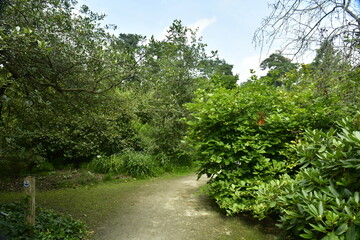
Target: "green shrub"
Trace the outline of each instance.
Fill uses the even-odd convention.
[[[278,226],[286,231],[288,238],[291,239],[298,237],[305,239],[320,239],[327,240],[334,239],[338,240],[343,239],[355,240],[360,238],[360,211],[359,192],[352,192],[345,188],[340,188],[330,181],[328,186],[319,187],[318,190],[310,188],[305,188],[294,185],[297,190],[289,194],[279,198],[279,202],[282,206],[282,214]]]
[[[254,186],[255,203],[252,210],[253,215],[259,219],[263,219],[271,215],[279,215],[282,210],[282,205],[278,197],[283,196],[288,194],[290,197],[293,192],[294,184],[294,179],[289,176],[290,175],[285,174],[277,179],[264,182],[255,187]]]
[[[259,206],[255,205],[257,186],[273,179],[278,179],[284,174],[294,175],[298,162],[288,144],[297,139],[302,131],[309,127],[320,126],[326,128],[329,124],[327,106],[313,104],[312,107],[316,106],[317,113],[314,117],[312,108],[307,108],[308,104],[312,97],[311,92],[305,91],[301,93],[290,92],[280,88],[269,87],[258,82],[250,82],[237,89],[228,89],[220,88],[211,92],[199,91],[198,96],[193,103],[187,105],[191,115],[187,122],[190,128],[187,139],[193,146],[197,153],[197,163],[200,167],[199,175],[205,174],[211,178],[207,192],[223,208],[230,214],[247,211],[254,211]],[[323,119],[322,123],[319,119]]]
[[[133,177],[149,177],[158,175],[167,172],[171,172],[177,169],[183,167],[187,168],[191,167],[190,160],[185,164],[178,164],[174,162],[171,162],[167,155],[163,154],[152,155],[144,152],[127,151],[120,154],[109,156],[99,156],[95,158],[88,164],[88,168],[95,172],[99,173],[112,174],[116,174],[120,173],[127,174]],[[108,181],[111,178],[110,175],[105,177]]]
[[[360,161],[360,137],[359,114],[354,118],[348,117],[338,123],[339,127],[338,131],[332,129],[326,132],[317,130],[307,132],[303,141],[296,146],[297,151],[305,168],[300,171],[295,181],[295,191],[289,195],[280,198],[280,202],[284,207],[284,214],[281,218],[281,223],[279,226],[292,232],[299,233],[302,238],[309,239],[360,239],[360,206],[359,199],[360,179],[359,165]]]
[[[36,239],[40,240],[44,239],[49,240],[54,240],[58,239],[67,240],[72,240],[85,239],[88,237],[88,233],[86,229],[86,225],[80,221],[77,221],[48,209],[39,208],[35,209],[37,214],[36,219],[36,224],[35,228],[31,229],[31,227],[25,225],[24,220],[24,208],[23,203],[17,202],[0,205],[0,211],[8,215],[0,216],[0,228],[5,236],[13,240],[25,240]],[[29,234],[30,229],[33,232],[31,237]]]
[[[89,168],[95,172],[100,173],[119,173],[123,171],[123,160],[122,155],[113,155],[111,156],[98,156],[91,161],[88,166]]]
[[[287,236],[291,239],[301,238],[306,239],[360,239],[360,199],[359,195],[360,183],[360,138],[359,115],[354,118],[347,118],[339,122],[339,130],[332,129],[325,131],[319,130],[307,131],[303,139],[296,144],[295,149],[299,157],[302,167],[298,173],[291,179],[287,177],[261,185],[257,189],[257,213],[261,218],[272,212],[280,213],[281,217],[279,227],[285,230]]]
[[[124,162],[124,166],[125,172],[133,177],[147,177],[154,176],[156,175],[157,167],[154,158],[150,155],[144,154],[146,153],[136,152],[127,152],[121,156]]]

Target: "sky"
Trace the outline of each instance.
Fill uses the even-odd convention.
[[[254,69],[260,76],[265,74],[259,70],[260,61],[265,59],[267,55],[273,52],[264,52],[261,54],[260,47],[256,49],[253,43],[253,34],[260,25],[263,19],[270,14],[270,8],[267,0],[80,0],[79,5],[85,4],[93,11],[99,13],[105,13],[107,16],[104,23],[117,25],[116,34],[121,33],[131,33],[138,34],[149,37],[153,35],[156,39],[161,39],[168,28],[175,19],[182,21],[183,25],[192,28],[199,28],[198,36],[202,36],[202,42],[208,45],[207,49],[209,53],[213,50],[217,50],[220,59],[224,59],[228,63],[234,66],[233,73],[238,74],[240,81],[246,81],[250,76],[250,69]]]

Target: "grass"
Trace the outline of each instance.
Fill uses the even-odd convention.
[[[88,224],[90,228],[94,228],[96,224],[106,219],[110,213],[114,213],[119,205],[124,203],[119,201],[119,195],[126,194],[126,192],[131,190],[142,182],[141,180],[126,183],[113,181],[109,182],[101,183],[94,186],[83,186],[75,188],[69,188],[40,192],[36,194],[36,202],[37,206],[46,207],[71,216],[76,219],[80,219]],[[24,194],[20,192],[13,193],[5,192],[0,192],[0,202],[9,202],[21,200],[24,196]]]

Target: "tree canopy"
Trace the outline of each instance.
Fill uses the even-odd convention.
[[[183,105],[191,101],[196,89],[204,87],[210,80],[203,70],[202,63],[211,60],[213,56],[208,56],[205,52],[206,45],[197,38],[195,32],[183,25],[180,20],[174,20],[164,40],[149,39],[137,34],[126,34],[112,35],[101,24],[105,16],[94,13],[86,6],[76,7],[76,1],[68,0],[57,0],[35,1],[16,0],[2,2],[2,14],[0,32],[0,159],[9,169],[3,168],[3,172],[27,171],[43,167],[49,164],[59,166],[91,161],[96,155],[107,156],[133,151],[153,156],[155,165],[191,162],[181,141],[186,131],[186,125],[181,119],[188,115]],[[206,67],[208,72],[217,72],[218,76],[232,75],[230,66],[225,72],[214,70],[229,65],[224,61],[218,61]]]

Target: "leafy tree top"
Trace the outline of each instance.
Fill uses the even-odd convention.
[[[297,65],[296,63],[292,63],[291,60],[285,57],[278,53],[273,53],[267,58],[263,61],[261,62],[260,66],[262,70],[267,70],[265,69],[273,70],[277,70],[280,76],[294,69],[296,69]]]

